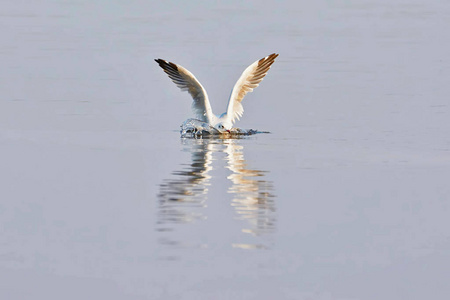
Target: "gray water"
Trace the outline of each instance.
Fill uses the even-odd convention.
[[[0,299],[448,299],[450,295],[450,185],[450,36],[449,1],[285,1],[281,2],[145,1],[42,1],[3,1],[0,17]],[[262,84],[244,99],[244,116],[235,126],[272,132],[236,139],[180,139],[179,125],[191,116],[189,94],[180,92],[152,59],[162,58],[182,65],[194,73],[208,91],[215,114],[223,113],[231,87],[249,64],[273,52],[281,53]]]

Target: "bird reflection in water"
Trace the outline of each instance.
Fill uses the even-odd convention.
[[[244,158],[243,150],[243,146],[235,144],[231,139],[227,141],[225,151],[227,155],[228,168],[233,172],[227,177],[233,183],[228,192],[234,195],[234,199],[232,200],[232,204],[237,214],[239,219],[247,221],[248,225],[242,228],[242,232],[258,236],[270,233],[275,229],[275,207],[272,182],[263,179],[266,172],[259,170],[249,169]],[[265,248],[261,245],[247,244],[241,244],[235,243],[233,247],[249,249],[250,248]]]
[[[204,217],[198,208],[202,208],[206,206],[206,202],[209,183],[211,176],[207,174],[212,168],[212,149],[214,145],[210,143],[206,143],[202,140],[190,139],[192,140],[184,140],[186,146],[188,147],[183,150],[191,152],[191,164],[179,171],[174,171],[172,174],[177,178],[165,180],[160,186],[159,203],[159,224],[182,223],[189,223],[199,219],[204,219]]]
[[[223,157],[231,174],[227,177],[231,182],[231,186],[227,192],[232,195],[231,205],[236,214],[238,220],[243,221],[241,232],[253,236],[260,236],[269,234],[275,230],[275,206],[272,182],[265,180],[266,171],[249,169],[244,158],[244,148],[238,139],[186,139],[182,141],[186,147],[184,151],[191,152],[191,163],[186,165],[182,170],[173,172],[174,178],[165,180],[160,186],[157,230],[166,233],[177,230],[183,230],[183,224],[193,224],[207,219],[207,212],[206,207],[208,199],[208,193],[211,180],[217,179],[223,181],[219,178],[214,178],[209,174],[213,169],[213,165],[218,165],[218,157]],[[179,247],[207,247],[207,244],[191,245],[192,241],[188,243],[170,239],[167,233],[159,241],[165,245]],[[246,249],[265,248],[269,247],[268,245],[248,243],[246,237],[236,237],[237,241],[245,241],[241,243],[233,243],[233,247]]]

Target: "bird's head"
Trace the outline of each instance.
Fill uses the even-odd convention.
[[[220,132],[223,133],[228,132],[229,134],[232,127],[232,124],[229,122],[219,122],[221,123],[217,123],[214,127],[215,128]]]

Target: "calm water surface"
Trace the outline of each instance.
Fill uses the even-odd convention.
[[[0,299],[449,299],[450,264],[450,184],[450,84],[450,40],[448,36],[450,5],[445,1],[297,1],[257,3],[234,1],[221,4],[200,1],[150,3],[146,1],[70,1],[4,2],[0,16],[0,152]],[[236,126],[272,132],[239,139],[180,139],[179,125],[190,116],[190,96],[179,91],[152,59],[161,58],[181,64],[195,74],[208,91],[215,114],[224,112],[229,92],[243,70],[252,62],[273,52],[281,53],[263,83],[244,99],[245,114]]]

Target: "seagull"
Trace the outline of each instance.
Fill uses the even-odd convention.
[[[245,69],[233,88],[229,99],[226,112],[220,115],[214,115],[212,110],[206,90],[192,73],[183,67],[174,63],[161,59],[154,59],[174,83],[183,91],[186,91],[193,97],[192,110],[196,118],[207,123],[216,129],[221,133],[230,132],[234,123],[242,117],[244,110],[241,103],[246,94],[256,88],[263,79],[279,54],[273,53],[255,62]]]

